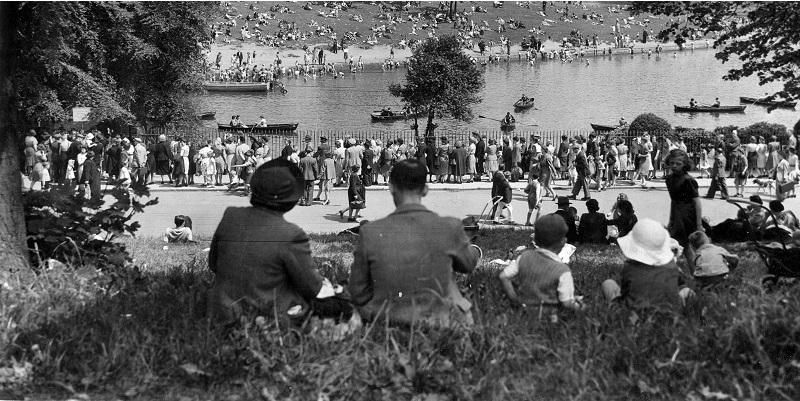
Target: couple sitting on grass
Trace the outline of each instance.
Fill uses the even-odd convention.
[[[471,273],[483,252],[470,242],[459,219],[441,217],[425,208],[420,202],[427,192],[427,167],[417,160],[405,160],[396,164],[391,171],[389,188],[397,209],[385,218],[372,221],[361,226],[347,289],[332,285],[318,273],[311,256],[309,238],[302,229],[284,219],[284,214],[293,208],[303,194],[302,174],[294,164],[278,158],[259,167],[251,179],[251,207],[228,207],[212,239],[208,265],[216,275],[209,301],[210,313],[222,322],[234,322],[248,310],[279,321],[302,322],[310,315],[352,321],[360,316],[370,320],[387,319],[397,324],[472,325],[471,304],[460,292],[455,282],[454,272]],[[360,314],[354,314],[353,305]]]

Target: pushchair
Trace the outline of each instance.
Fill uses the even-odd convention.
[[[480,214],[476,215],[468,215],[466,218],[462,219],[462,223],[466,232],[473,233],[485,228],[507,228],[511,227],[515,230],[533,229],[531,227],[521,226],[513,221],[496,222],[493,218],[493,213],[502,199],[502,196],[495,196],[485,204]],[[538,218],[538,212],[536,217]]]
[[[763,288],[768,289],[778,283],[781,278],[787,278],[796,279],[800,278],[800,247],[795,247],[787,246],[787,242],[791,241],[791,237],[789,233],[779,225],[776,217],[770,209],[760,204],[743,200],[727,200],[744,211],[742,204],[754,207],[759,207],[765,209],[771,218],[775,226],[769,228],[769,231],[774,234],[768,237],[774,239],[769,242],[757,240],[754,236],[751,240],[754,248],[764,262],[767,268],[767,274],[761,278],[761,284]]]

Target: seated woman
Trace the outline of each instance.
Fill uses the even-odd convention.
[[[792,211],[785,210],[781,201],[774,200],[769,202],[769,209],[775,217],[775,219],[768,215],[764,220],[760,227],[760,231],[764,240],[775,240],[780,241],[789,239],[794,231],[800,230],[800,225],[796,216]]]
[[[616,226],[618,231],[618,237],[622,237],[628,234],[632,230],[638,219],[634,212],[634,210],[631,202],[625,199],[621,199],[617,201],[615,212],[618,216],[610,220],[606,220],[606,226]]]
[[[607,223],[606,216],[602,213],[598,213],[599,205],[597,199],[590,199],[585,203],[589,213],[583,214],[580,218],[578,229],[578,241],[581,243],[607,244]]]
[[[251,207],[230,207],[226,209],[212,239],[209,256],[209,268],[215,275],[215,282],[209,294],[209,314],[225,323],[234,322],[240,316],[250,311],[264,317],[293,322],[301,320],[310,313],[324,317],[340,317],[348,320],[352,314],[352,307],[337,294],[341,292],[341,287],[334,288],[314,267],[308,237],[300,227],[284,219],[284,214],[294,208],[303,193],[304,183],[299,167],[284,159],[275,159],[264,164],[256,170],[251,179]]]
[[[175,228],[167,228],[164,235],[164,242],[173,243],[188,243],[186,242],[194,243],[192,231],[192,221],[188,216],[178,215],[174,218]]]

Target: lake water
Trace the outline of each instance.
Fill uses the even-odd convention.
[[[699,104],[711,104],[717,96],[723,105],[739,105],[739,96],[758,97],[766,92],[779,89],[780,83],[761,87],[754,77],[739,81],[726,81],[721,78],[731,66],[714,59],[714,51],[706,49],[648,56],[644,54],[607,56],[590,58],[588,67],[584,62],[563,63],[557,60],[539,61],[533,66],[524,61],[485,65],[485,87],[482,94],[483,102],[473,107],[475,118],[467,123],[446,119],[439,121],[439,131],[462,132],[467,130],[494,131],[499,129],[498,123],[478,115],[500,119],[510,110],[516,117],[519,130],[590,130],[590,123],[613,124],[622,116],[630,122],[641,113],[651,112],[666,119],[674,126],[712,129],[718,126],[733,125],[744,126],[761,121],[783,124],[790,128],[800,119],[798,110],[778,109],[768,113],[766,107],[749,105],[744,113],[675,113],[672,105],[687,105],[690,98],[695,98]],[[400,109],[399,101],[388,93],[387,86],[391,83],[403,81],[406,69],[384,72],[373,67],[368,73],[347,74],[342,78],[294,79],[284,80],[289,94],[211,94],[201,97],[200,102],[204,110],[215,110],[220,123],[227,123],[230,115],[239,114],[244,123],[255,122],[261,114],[271,123],[298,122],[300,130],[400,130],[409,128],[409,122],[371,123],[369,113],[384,106]],[[537,109],[514,114],[512,104],[523,94],[535,97]]]

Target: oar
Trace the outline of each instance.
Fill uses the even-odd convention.
[[[477,117],[481,118],[493,120],[502,123],[502,120],[492,118],[483,116],[484,115],[480,115]],[[538,124],[534,124],[518,123],[516,121],[512,124],[517,124],[531,126],[538,126]]]

